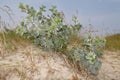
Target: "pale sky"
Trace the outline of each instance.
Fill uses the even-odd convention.
[[[75,15],[73,14],[77,15],[80,22],[83,26],[84,27],[88,27],[91,23],[93,27],[99,30],[103,30],[107,32],[109,32],[113,31],[119,33],[120,33],[120,0],[0,0],[0,7],[3,7],[5,5],[9,6],[13,11],[13,13],[18,17],[15,17],[19,19],[22,15],[22,12],[21,14],[19,7],[18,9],[19,2],[33,6],[37,9],[40,7],[38,6],[44,5],[48,7],[46,8],[50,8],[52,4],[53,5],[57,5],[57,7],[59,11],[63,11],[65,14],[66,19],[68,23],[71,23],[72,15]],[[77,14],[76,14],[76,10],[79,13]],[[1,10],[0,13],[2,13]]]

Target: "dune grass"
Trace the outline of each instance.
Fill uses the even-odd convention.
[[[120,50],[120,34],[115,34],[107,36],[106,37],[107,42],[105,48],[105,49],[110,50]]]
[[[68,69],[66,74],[71,74],[72,76],[70,78],[73,78],[73,80],[78,80],[78,76],[77,76],[73,74],[77,74],[76,72],[71,70],[71,69],[75,70],[74,69],[70,67],[70,69],[64,66],[69,66],[69,64],[66,64],[66,62],[67,58],[66,58],[62,60],[63,57],[59,56],[56,55],[58,54],[52,54],[49,52],[42,51],[42,50],[38,48],[33,46],[31,42],[33,42],[33,40],[27,39],[22,36],[19,35],[15,33],[15,30],[8,30],[4,32],[0,32],[0,45],[6,49],[0,51],[5,55],[4,58],[0,58],[0,71],[4,73],[0,73],[0,80],[7,80],[8,77],[12,80],[20,79],[25,80],[31,80],[29,79],[35,80],[34,77],[35,76],[40,76],[41,80],[62,80],[66,80],[67,78],[66,76],[65,79],[61,77],[57,79],[57,77],[51,74],[51,71],[55,70],[50,67],[53,67],[53,63],[52,61],[51,58],[52,57],[53,61],[55,58],[55,67],[57,67],[57,65],[60,67],[59,63],[61,63],[63,61],[64,68],[62,69],[67,68]],[[44,77],[36,73],[41,72],[42,72],[42,68],[44,72],[44,69],[49,71],[49,73],[44,73],[44,75],[50,74],[49,75],[45,77],[48,79],[41,79],[44,78]],[[73,36],[73,41],[71,43],[72,45],[74,41],[75,42],[77,43],[81,40],[75,36]],[[43,61],[43,63],[45,62],[46,64],[39,67],[37,66],[42,63],[37,62],[35,62],[39,60],[43,60],[41,62]],[[7,51],[7,50],[10,51],[5,53],[2,51]],[[59,72],[55,75],[59,74],[57,75],[62,74]],[[19,47],[20,49],[17,50],[15,49]],[[61,61],[57,62],[58,59],[59,61],[59,57]],[[0,57],[4,57],[1,55],[0,53]],[[22,61],[23,58],[26,61]],[[30,73],[31,74],[30,77],[28,74]],[[46,66],[47,66],[47,68],[43,67]],[[31,76],[31,75],[36,74],[33,76]],[[10,76],[8,75],[12,75],[12,77]],[[7,54],[9,53],[10,55]],[[65,59],[65,63],[64,61]],[[60,70],[62,71],[64,70]],[[69,79],[69,75],[68,77]],[[21,46],[23,47],[20,47]],[[16,54],[13,54],[14,53]],[[17,57],[14,57],[15,56]],[[57,73],[57,70],[56,71]],[[54,79],[51,79],[52,78]]]
[[[6,50],[12,51],[13,50],[17,49],[18,46],[27,46],[28,43],[32,43],[32,40],[28,39],[25,38],[17,34],[16,34],[15,30],[6,30],[8,31],[4,31],[0,32],[0,45]]]

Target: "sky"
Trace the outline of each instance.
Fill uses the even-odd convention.
[[[79,22],[84,26],[82,27],[88,27],[92,26],[93,28],[98,30],[102,32],[106,32],[110,33],[112,32],[116,33],[120,33],[120,0],[0,0],[0,7],[4,7],[5,5],[9,6],[12,10],[16,17],[16,18],[14,19],[19,20],[22,16],[23,15],[18,7],[18,6],[20,2],[26,4],[27,4],[36,8],[37,10],[41,5],[45,5],[48,9],[49,7],[50,9],[51,5],[56,5],[58,10],[61,11],[63,11],[65,15],[65,18],[67,23],[71,23],[72,17],[73,15],[77,15],[78,17]],[[0,13],[3,13],[1,10]],[[3,17],[5,17],[4,15]],[[90,24],[92,25],[89,25]]]

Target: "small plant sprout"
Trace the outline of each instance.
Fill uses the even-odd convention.
[[[91,64],[94,64],[95,62],[95,60],[96,56],[94,52],[91,52],[87,54],[86,59],[88,59]]]

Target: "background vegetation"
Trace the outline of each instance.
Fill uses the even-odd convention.
[[[119,34],[115,34],[106,36],[106,39],[107,41],[105,49],[110,50],[116,50],[114,51],[119,50],[120,50],[120,34],[118,33]]]

